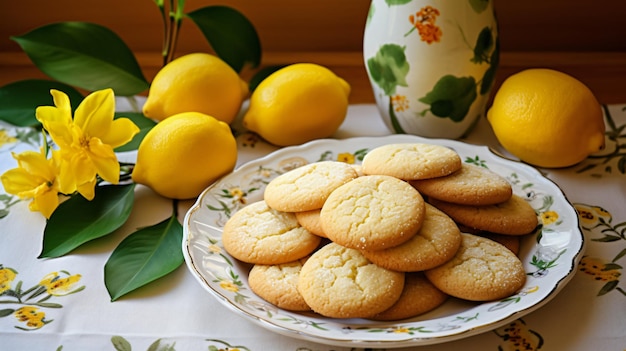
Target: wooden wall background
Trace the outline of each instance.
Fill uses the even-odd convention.
[[[581,0],[495,0],[500,32],[502,55],[497,84],[512,73],[528,67],[552,67],[571,74],[588,84],[603,103],[626,103],[626,0],[585,1]],[[232,0],[228,1],[206,0],[187,0],[186,11],[214,4],[222,4],[236,8],[247,16],[255,26],[261,39],[264,65],[309,61],[327,65],[348,79],[355,89],[353,102],[372,102],[361,55],[363,29],[370,0]],[[87,21],[104,25],[118,34],[134,51],[149,80],[160,66],[159,54],[162,36],[162,26],[159,12],[152,0],[24,0],[16,1],[0,0],[0,86],[19,79],[43,77],[16,43],[8,38],[13,35],[20,35],[39,26],[59,21]],[[193,23],[187,19],[182,25],[177,55],[197,51],[211,51],[209,46]]]

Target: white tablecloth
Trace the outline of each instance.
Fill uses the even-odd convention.
[[[131,216],[125,225],[109,236],[95,240],[60,258],[39,260],[45,219],[40,214],[29,211],[27,202],[14,202],[16,198],[2,197],[0,209],[9,212],[0,221],[0,265],[16,272],[8,287],[1,288],[8,278],[0,274],[0,333],[0,350],[132,350],[148,350],[155,342],[171,350],[348,350],[348,348],[318,344],[275,334],[238,315],[222,305],[193,278],[184,264],[174,272],[112,303],[104,285],[104,264],[113,250],[125,236],[143,226],[155,224],[171,215],[171,201],[158,196],[144,186],[138,186]],[[502,328],[458,341],[423,347],[427,350],[580,350],[626,350],[626,285],[621,277],[626,260],[626,175],[622,172],[626,158],[626,131],[619,129],[608,147],[620,147],[613,158],[605,157],[587,160],[582,164],[567,169],[543,171],[563,189],[571,202],[604,209],[606,224],[584,232],[588,242],[585,255],[615,274],[617,278],[610,281],[612,289],[607,289],[607,282],[579,270],[571,281],[554,299],[538,310],[522,317],[518,322],[519,332],[526,337],[527,349],[515,344],[521,339],[508,337],[508,331]],[[29,326],[15,314],[19,308],[32,306],[47,293],[28,301],[16,299],[12,294],[20,283],[22,291],[35,287],[51,273],[62,278],[81,275],[72,288],[85,288],[65,296],[51,296],[36,312],[45,314],[42,325]],[[347,119],[335,136],[340,138],[389,135],[389,131],[382,122],[374,105],[354,105],[349,108]],[[17,165],[9,153],[38,149],[38,142],[31,143],[23,136],[28,130],[0,124],[0,173]],[[497,147],[497,143],[486,121],[482,120],[465,142]],[[277,149],[260,142],[253,147],[240,147],[239,165]],[[626,106],[613,105],[608,107],[614,125],[607,123],[607,130],[626,127]],[[181,202],[180,221],[193,202]],[[595,240],[609,234],[614,240]],[[247,141],[244,135],[239,137],[240,146]],[[118,100],[122,110],[126,101]],[[597,164],[587,170],[583,166]]]

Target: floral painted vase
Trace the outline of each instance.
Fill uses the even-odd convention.
[[[393,132],[419,135],[425,137],[457,139],[465,135],[484,114],[494,80],[499,60],[499,44],[497,26],[492,0],[372,0],[364,33],[363,51],[365,64],[379,110],[385,123]]]

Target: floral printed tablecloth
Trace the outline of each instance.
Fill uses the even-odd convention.
[[[277,335],[243,318],[221,304],[197,283],[184,264],[171,274],[112,303],[104,285],[104,265],[110,253],[124,237],[138,228],[155,223],[171,215],[171,201],[156,195],[145,187],[137,186],[133,211],[124,226],[108,236],[95,240],[60,258],[39,260],[45,219],[39,212],[29,212],[27,203],[6,194],[0,186],[0,350],[259,350],[322,351],[350,350]],[[422,348],[435,351],[454,350],[626,350],[626,288],[622,276],[626,262],[626,105],[605,105],[607,149],[576,166],[564,169],[541,171],[560,186],[577,209],[587,244],[586,250],[573,279],[556,297],[541,308],[507,325],[476,336]],[[350,105],[347,119],[334,137],[340,139],[358,136],[380,136],[391,134],[380,119],[375,105]],[[10,153],[39,148],[41,135],[37,130],[0,124],[0,173],[17,166]],[[277,150],[249,133],[238,133],[239,165]],[[470,136],[462,141],[473,144],[488,145],[499,151],[497,143],[486,121],[482,119]],[[187,201],[180,204],[180,220],[193,202]],[[118,111],[131,106],[126,100],[118,99]],[[133,161],[133,153],[120,155],[120,160]]]

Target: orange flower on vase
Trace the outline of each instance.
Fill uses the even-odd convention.
[[[391,101],[395,112],[402,112],[408,110],[409,106],[409,102],[405,95],[395,95],[391,97]]]
[[[436,42],[440,42],[442,34],[443,34],[441,28],[435,24],[437,18],[440,14],[439,10],[430,6],[426,6],[416,13],[409,16],[409,21],[413,27],[411,31],[416,28],[420,35],[421,40],[429,44]]]

